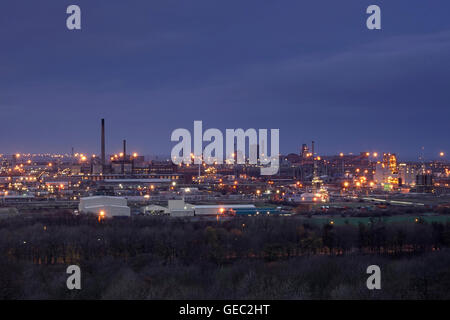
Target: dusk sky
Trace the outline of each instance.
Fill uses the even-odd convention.
[[[316,140],[318,154],[367,151],[397,152],[402,159],[416,159],[423,145],[428,158],[435,158],[440,151],[450,152],[450,2],[446,0],[340,0],[291,1],[215,0],[174,1],[170,0],[72,0],[48,0],[32,1],[2,0],[0,6],[0,153],[31,152],[70,152],[72,146],[79,152],[100,153],[100,118],[106,119],[107,153],[120,152],[122,139],[127,138],[129,150],[145,154],[169,154],[174,143],[170,141],[171,132],[178,127],[193,130],[193,120],[202,120],[204,128],[257,128],[280,128],[280,148],[282,153],[298,152],[300,144]],[[82,31],[69,31],[66,27],[66,7],[72,4],[80,5],[82,12]],[[367,30],[365,9],[372,4],[380,5],[382,12],[382,30]]]

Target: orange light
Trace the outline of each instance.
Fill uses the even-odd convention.
[[[52,167],[52,163],[48,163],[48,166],[51,167]]]
[[[102,209],[99,213],[98,220],[99,222],[105,218],[105,213]]]
[[[219,211],[221,214],[224,213],[225,209],[224,208],[220,208]]]
[[[378,153],[376,152],[374,152],[373,155],[373,157],[378,157]]]
[[[133,153],[133,157],[135,157],[135,158],[139,155],[136,153],[137,152]]]
[[[340,156],[341,157],[345,156],[344,155],[341,151]]]
[[[440,152],[440,156],[443,157],[444,157],[445,153],[444,152]]]

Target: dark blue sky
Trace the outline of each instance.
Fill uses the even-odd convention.
[[[2,0],[0,7],[0,152],[69,152],[72,146],[80,152],[99,153],[99,119],[105,117],[107,125],[107,152],[120,151],[122,138],[129,140],[129,148],[143,154],[169,154],[174,143],[170,142],[170,132],[180,127],[192,130],[193,120],[203,120],[204,128],[280,128],[281,152],[297,152],[300,145],[315,140],[320,154],[363,151],[396,152],[403,158],[416,158],[422,145],[430,158],[442,150],[450,152],[450,25],[448,0],[370,0],[312,0],[308,1],[200,0],[189,1],[155,0],[70,0],[48,0],[32,1]],[[376,3],[382,8],[382,31],[370,31],[365,27],[366,7]],[[66,7],[75,3],[82,8],[82,31],[66,30]]]

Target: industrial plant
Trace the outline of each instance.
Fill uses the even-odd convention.
[[[90,155],[72,150],[72,154],[25,154],[1,155],[0,180],[0,201],[2,207],[21,212],[67,209],[76,214],[94,214],[101,218],[130,217],[137,215],[165,215],[169,217],[202,217],[231,218],[245,215],[249,216],[266,215],[289,216],[310,213],[325,215],[330,211],[337,210],[350,213],[379,209],[389,205],[404,207],[439,209],[449,207],[450,181],[450,166],[442,151],[438,160],[426,161],[422,158],[415,162],[399,160],[395,153],[363,152],[355,154],[320,155],[316,150],[316,143],[302,144],[299,152],[280,156],[280,170],[275,176],[260,176],[260,164],[240,164],[230,163],[209,165],[205,163],[195,164],[193,154],[191,163],[174,164],[170,159],[157,159],[127,151],[127,140],[123,140],[121,153],[107,153],[106,146],[105,119],[101,119],[100,142],[100,155]]]

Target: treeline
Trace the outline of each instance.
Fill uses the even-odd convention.
[[[337,226],[326,224],[322,226],[299,219],[284,217],[254,217],[236,218],[223,221],[209,220],[173,219],[166,217],[135,217],[128,219],[112,219],[99,222],[95,216],[75,216],[65,213],[44,216],[36,215],[0,220],[0,257],[12,261],[26,261],[37,264],[79,263],[89,260],[110,257],[125,260],[143,254],[150,254],[164,264],[182,264],[187,265],[202,261],[208,261],[221,265],[237,259],[262,259],[270,261],[308,255],[342,255],[360,253],[372,253],[394,255],[428,252],[450,247],[450,224],[434,223],[429,224],[419,219],[414,223],[387,223],[377,218],[373,218],[366,224]]]
[[[439,251],[411,257],[392,258],[380,255],[317,256],[298,257],[270,262],[247,259],[219,266],[207,261],[190,265],[165,265],[160,263],[150,254],[139,255],[126,261],[109,257],[96,260],[85,261],[81,265],[81,290],[70,291],[66,287],[66,265],[38,265],[25,262],[11,262],[0,260],[0,299],[450,299],[450,250],[444,249]],[[367,275],[366,268],[374,264],[380,266],[382,274],[381,283],[381,290],[368,290],[366,286]]]
[[[63,212],[53,215],[29,215],[0,220],[0,298],[181,298],[225,298],[324,298],[363,298],[371,296],[382,298],[446,298],[450,282],[450,224],[428,223],[419,220],[415,223],[386,223],[374,217],[368,224],[334,226],[329,224],[320,226],[290,217],[250,217],[225,220],[209,220],[173,219],[165,217],[134,217],[130,219],[107,220],[100,222],[93,216],[76,216]],[[392,279],[392,290],[370,293],[365,286],[365,268],[371,264],[385,265],[383,279]],[[83,291],[67,293],[65,268],[71,264],[80,265],[83,271]],[[396,282],[400,290],[395,290]]]

